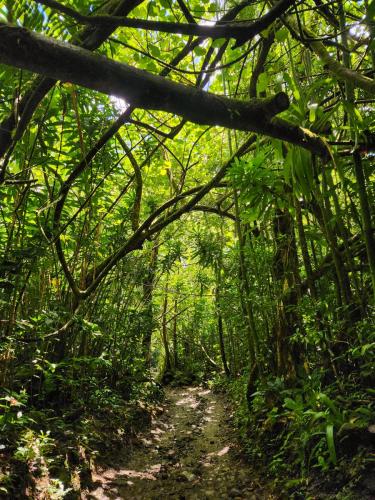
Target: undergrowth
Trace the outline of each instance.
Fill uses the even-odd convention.
[[[117,452],[126,453],[130,443],[137,431],[149,425],[153,413],[162,395],[162,388],[151,380],[117,376],[115,381],[110,365],[99,358],[76,358],[59,364],[43,363],[34,363],[35,375],[39,373],[37,394],[30,387],[22,388],[22,377],[18,380],[19,390],[0,390],[0,496],[7,498],[23,498],[27,496],[46,499],[79,498],[80,492],[92,486],[92,473],[99,460],[103,461]]]
[[[332,377],[330,371],[317,364],[311,365],[303,377],[298,377],[292,384],[281,377],[266,375],[260,376],[250,402],[245,398],[248,374],[244,373],[236,378],[219,377],[213,382],[214,386],[228,393],[234,408],[234,421],[245,453],[250,462],[263,470],[274,483],[275,490],[282,491],[286,498],[314,498],[317,491],[326,494],[327,498],[354,499],[374,498],[375,493],[373,475],[375,459],[375,403],[373,351],[375,336],[365,323],[357,327],[357,341],[340,354],[350,371],[336,378]],[[339,370],[340,359],[336,358],[334,361]],[[365,341],[364,334],[367,328]]]

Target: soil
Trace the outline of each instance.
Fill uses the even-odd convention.
[[[93,476],[95,488],[83,497],[89,499],[140,499],[144,500],[169,498],[174,499],[273,499],[277,498],[263,488],[249,466],[241,457],[230,423],[230,409],[219,395],[201,387],[168,388],[165,401],[159,415],[153,418],[150,430],[141,436],[138,445],[127,460],[119,458],[120,464],[115,467],[99,468]]]

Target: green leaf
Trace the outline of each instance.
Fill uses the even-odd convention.
[[[150,51],[151,55],[159,59],[161,58],[161,53],[159,47],[155,45],[150,45]]]
[[[334,427],[331,423],[326,426],[326,435],[327,443],[330,459],[331,463],[335,465],[336,465],[337,461],[335,445],[334,438]]]
[[[293,91],[293,95],[296,100],[299,101],[301,98],[301,96],[299,91],[296,87]]]
[[[327,396],[327,395],[323,393],[319,393],[318,398],[322,403],[323,403],[331,410],[332,414],[341,419],[341,415],[334,401]]]
[[[288,409],[295,410],[299,409],[299,405],[297,402],[290,398],[285,398],[283,406]]]
[[[310,123],[313,123],[316,119],[316,113],[318,106],[318,104],[316,103],[310,103],[309,105],[308,103],[309,115],[309,119]]]
[[[194,53],[198,56],[204,56],[206,52],[206,51],[203,47],[197,46],[194,49]]]
[[[276,32],[275,37],[278,42],[282,42],[285,41],[288,35],[288,31],[286,28],[282,28]]]
[[[219,48],[226,42],[226,39],[222,38],[218,38],[218,39],[213,40],[212,45],[212,47]]]
[[[268,73],[261,73],[259,76],[257,84],[257,90],[260,94],[260,92],[264,92],[267,88],[269,83],[269,78],[267,74]]]
[[[370,0],[369,4],[368,2],[367,15],[368,19],[373,21],[375,17],[375,0]]]

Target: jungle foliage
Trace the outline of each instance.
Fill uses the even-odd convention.
[[[162,383],[208,383],[225,390],[233,400],[236,424],[249,460],[263,466],[290,495],[304,495],[326,473],[326,491],[354,491],[373,465],[375,454],[375,242],[374,229],[375,81],[374,0],[235,0],[200,2],[196,0],[117,0],[103,1],[7,0],[0,2],[0,382],[0,493],[12,496],[21,491],[43,498],[62,498],[88,486],[96,457],[128,443],[138,426],[146,425],[162,396]],[[367,483],[361,493],[375,494],[374,482]]]

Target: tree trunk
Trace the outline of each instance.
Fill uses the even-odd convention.
[[[297,348],[291,344],[290,338],[301,324],[300,320],[296,311],[296,307],[298,299],[296,289],[296,285],[299,280],[298,271],[298,261],[293,222],[290,214],[287,209],[276,209],[274,220],[274,230],[276,246],[276,250],[274,258],[274,277],[277,288],[278,297],[277,304],[277,316],[273,331],[274,336],[276,343],[276,364],[277,374],[291,380],[295,380],[297,373],[297,367],[300,361],[300,353]],[[286,288],[294,291],[286,296],[281,292]]]
[[[224,371],[226,376],[230,377],[230,371],[227,362],[224,339],[223,319],[222,318],[220,300],[220,278],[218,277],[217,285],[215,292],[215,301],[217,317],[218,334],[219,338],[220,352]],[[218,275],[220,275],[220,269],[218,269]]]
[[[167,327],[167,319],[168,299],[168,295],[169,273],[167,277],[166,287],[163,304],[162,317],[162,340],[165,353],[165,358],[163,372],[163,378],[169,374],[170,374],[172,370],[171,355],[169,347]]]
[[[156,237],[153,243],[148,270],[143,281],[143,292],[144,314],[143,328],[142,347],[142,353],[146,368],[149,369],[151,364],[151,345],[153,326],[153,291],[158,257],[159,243],[158,237]]]
[[[357,149],[353,155],[354,161],[354,165],[358,189],[360,202],[362,222],[363,226],[362,229],[367,252],[373,289],[374,302],[375,300],[375,244],[371,221],[371,211],[367,193],[365,179],[360,153]]]
[[[177,328],[177,324],[178,310],[177,303],[178,305],[177,297],[177,295],[174,302],[174,309],[173,330],[173,351],[174,367],[175,371],[178,367],[179,362],[178,357],[178,349]]]

